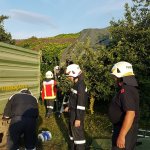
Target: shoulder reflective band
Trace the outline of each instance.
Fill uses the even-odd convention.
[[[77,94],[77,90],[75,90],[71,88],[71,90],[73,93]]]
[[[86,140],[78,140],[73,142],[76,144],[85,144],[86,142]]]
[[[84,110],[86,109],[84,108],[86,107],[82,106],[77,105],[77,109]]]
[[[12,100],[10,99],[16,94],[14,94],[10,96],[8,100]]]

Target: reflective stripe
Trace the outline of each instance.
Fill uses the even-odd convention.
[[[22,93],[23,90],[29,90],[27,88],[23,88],[25,89],[21,89],[19,92],[19,93],[24,94],[33,95],[31,91],[29,91],[30,93],[31,94],[26,93]]]
[[[38,100],[35,96],[31,95],[36,99],[36,100],[38,104]]]
[[[71,136],[69,136],[70,140],[73,140],[73,137]]]
[[[68,102],[63,102],[63,104],[68,104]]]
[[[10,96],[8,100],[12,100],[10,99],[16,94],[14,94]]]
[[[52,84],[52,97],[54,97],[54,84]]]
[[[47,108],[49,108],[53,109],[53,106],[47,106]]]
[[[57,97],[55,96],[45,96],[44,99],[55,99]]]
[[[47,97],[46,90],[46,86],[47,85],[43,84],[44,90],[44,98]]]
[[[87,92],[87,88],[86,86],[85,92]]]
[[[86,142],[86,140],[77,140],[79,141],[74,141],[75,144],[85,144]]]
[[[11,118],[8,116],[4,116],[4,118],[9,119],[7,118]]]
[[[84,108],[86,107],[82,106],[77,105],[77,109],[84,110],[86,109]]]
[[[29,150],[31,150],[36,150],[36,146],[35,148]],[[25,150],[28,150],[28,149],[25,148]],[[19,150],[19,149],[18,148],[18,150]]]
[[[71,91],[76,94],[77,94],[77,90],[71,88]]]
[[[43,81],[44,86],[45,85],[54,84],[54,80],[49,80],[51,81]]]

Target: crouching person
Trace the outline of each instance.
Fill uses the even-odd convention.
[[[23,134],[25,145],[26,150],[34,150],[36,149],[36,145],[37,137],[36,133],[37,119],[39,114],[38,109],[38,103],[37,99],[33,96],[32,96],[31,92],[27,89],[23,89],[18,93],[17,93],[10,97],[5,107],[3,117],[4,120],[8,119],[12,119],[11,120],[8,132],[8,138],[7,143],[8,141],[7,147],[8,145],[8,150],[19,150],[19,145],[21,137]]]

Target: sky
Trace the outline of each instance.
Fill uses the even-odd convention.
[[[11,33],[13,39],[25,39],[30,37],[35,36],[39,38],[44,37],[52,37],[61,34],[75,33],[79,32],[84,29],[91,28],[104,28],[110,26],[109,22],[114,18],[116,20],[123,18],[124,14],[124,4],[127,3],[132,4],[131,0],[0,0],[0,15],[6,15],[10,18],[4,21],[4,27],[6,31]]]

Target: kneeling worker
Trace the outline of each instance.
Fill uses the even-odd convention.
[[[5,107],[3,116],[3,120],[11,119],[11,120],[8,132],[8,150],[15,150],[19,149],[19,145],[20,139],[22,135],[24,136],[25,148],[28,150],[33,150],[37,149],[35,148],[37,140],[36,129],[37,123],[37,119],[39,114],[38,109],[38,103],[37,99],[33,96],[32,96],[31,92],[27,89],[22,89],[20,92],[15,94],[10,97]]]

